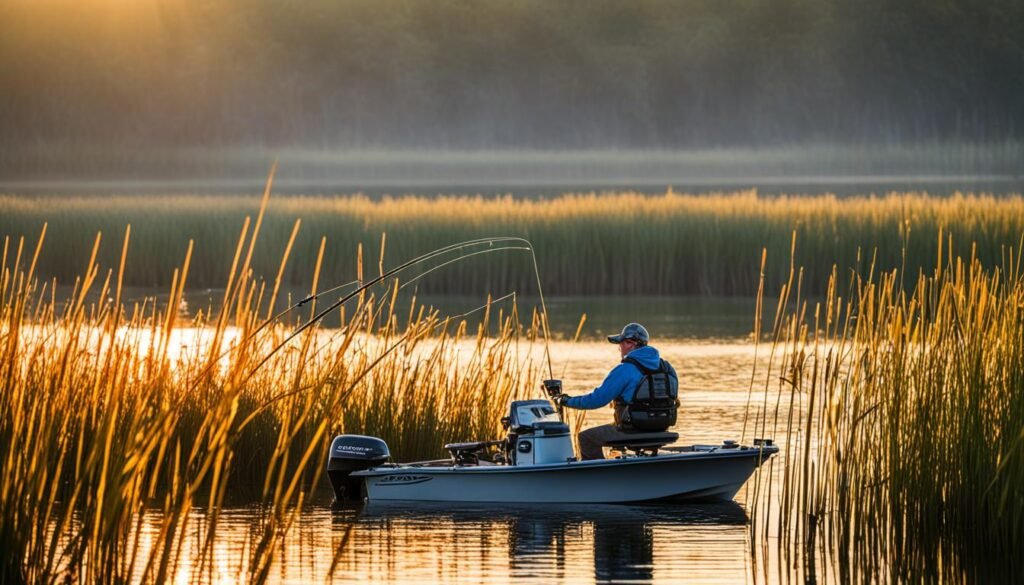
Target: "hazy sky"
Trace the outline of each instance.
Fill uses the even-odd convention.
[[[425,148],[692,148],[830,142],[992,141],[1019,137],[1024,126],[1024,3],[1014,0],[972,1],[796,0],[584,1],[256,0],[5,0],[0,6],[0,146],[77,145],[113,149],[195,146],[261,146]]]

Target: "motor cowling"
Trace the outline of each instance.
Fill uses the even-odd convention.
[[[327,467],[327,473],[333,488],[336,500],[362,500],[362,478],[351,477],[352,472],[367,469],[385,463],[390,457],[389,449],[383,440],[375,437],[356,435],[339,435],[331,442]]]

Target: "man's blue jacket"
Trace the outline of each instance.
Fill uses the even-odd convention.
[[[619,396],[626,402],[630,402],[643,375],[639,368],[630,363],[623,362],[611,370],[601,385],[588,394],[574,397],[567,400],[565,405],[572,408],[581,409],[595,409],[605,406]],[[651,370],[657,370],[660,363],[660,353],[652,346],[642,346],[630,352],[627,357],[634,358],[645,367]]]

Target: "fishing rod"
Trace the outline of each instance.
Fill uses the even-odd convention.
[[[542,306],[542,327],[545,339],[545,351],[550,375],[553,371],[550,354],[550,335],[547,324],[546,311],[537,262],[532,244],[524,238],[512,236],[500,236],[475,239],[448,245],[410,260],[378,276],[363,284],[314,316],[307,322],[296,329],[277,345],[251,370],[242,383],[247,381],[279,351],[293,339],[319,322],[336,309],[369,288],[400,273],[413,266],[451,252],[486,244],[492,246],[497,243],[524,243],[525,247],[504,246],[475,252],[472,255],[502,251],[509,249],[526,249],[530,251]],[[471,257],[468,255],[454,260]],[[307,302],[314,299],[310,298],[302,301]],[[252,339],[250,334],[245,341]],[[427,272],[432,272],[435,268]]]
[[[507,236],[478,238],[447,245],[416,257],[362,285],[314,317],[291,334],[268,354],[245,378],[246,381],[279,350],[301,332],[320,320],[332,311],[368,288],[411,267],[449,253],[486,244],[492,246],[496,243],[509,242],[519,242],[525,244],[525,247],[502,247],[475,252],[470,255],[454,259],[454,261],[478,254],[502,251],[506,249],[532,249],[532,244],[523,238]],[[268,326],[294,310],[326,295],[354,284],[361,284],[359,279],[308,296],[284,309],[275,315],[265,320],[241,340],[240,345],[247,343]],[[189,386],[190,389],[195,387],[203,377],[207,375],[214,365],[231,352],[230,347],[212,360],[195,378]],[[534,257],[534,270],[537,271],[537,265]],[[435,267],[428,271],[424,275],[438,268]],[[444,266],[453,262],[449,260]]]
[[[486,244],[492,247],[495,243],[512,242],[522,243],[526,246],[503,246],[496,248],[476,251],[471,254],[450,260],[439,266],[431,268],[413,279],[415,281],[442,267],[466,258],[486,253],[508,250],[529,250],[530,252],[542,308],[542,326],[545,342],[545,355],[550,376],[553,371],[550,350],[550,333],[547,322],[547,313],[535,253],[531,242],[521,237],[491,237],[464,241],[439,248],[404,263],[395,268],[364,284],[316,315],[277,345],[246,375],[241,384],[245,383],[276,353],[302,332],[320,321],[332,311],[368,288],[413,266],[451,252]],[[337,290],[359,283],[359,281],[352,281],[306,297],[267,320],[243,340],[243,344],[247,342],[268,325],[293,310]],[[350,385],[342,395],[347,396],[358,382],[384,358],[408,340],[412,332],[408,332],[366,368]],[[454,318],[458,319],[515,295],[514,292]],[[221,357],[231,351],[229,349],[206,367],[195,380],[194,384],[198,383]],[[272,399],[265,405],[260,407],[257,412],[263,411],[269,405],[293,393],[287,393]],[[251,420],[256,413],[251,413],[243,423],[243,427]],[[449,317],[434,327],[449,323],[453,318]],[[562,409],[558,407],[559,420],[563,420]]]

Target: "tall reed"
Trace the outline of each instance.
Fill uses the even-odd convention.
[[[345,306],[340,329],[309,328],[274,353],[292,331],[281,322],[263,323],[274,310],[279,283],[261,280],[254,269],[269,187],[255,221],[246,218],[233,250],[220,309],[183,322],[178,310],[194,266],[193,243],[183,247],[164,302],[124,302],[124,289],[139,228],[125,230],[115,271],[99,264],[104,239],[97,234],[83,272],[66,302],[55,300],[56,280],[40,280],[38,270],[46,228],[31,247],[21,238],[5,238],[0,264],[0,546],[0,582],[168,582],[186,557],[191,561],[193,575],[210,571],[209,554],[216,539],[219,511],[226,501],[250,497],[261,503],[262,521],[252,537],[242,569],[244,580],[265,581],[295,515],[323,483],[320,472],[330,438],[340,432],[372,433],[387,440],[397,458],[437,457],[446,441],[499,437],[501,416],[509,399],[533,387],[539,379],[531,355],[539,330],[520,327],[516,305],[508,309],[489,305],[477,331],[468,331],[465,321],[447,319],[414,303],[399,307],[395,294],[399,282],[364,291]],[[160,519],[156,535],[143,546],[143,515],[155,511]],[[199,534],[198,550],[184,550],[185,535]],[[294,250],[288,245],[280,257],[280,276]],[[319,280],[320,260],[311,280]]]
[[[782,568],[781,575],[806,580],[854,582],[1010,582],[1024,574],[1020,551],[1024,543],[1024,346],[1024,268],[1020,244],[1003,249],[999,265],[986,267],[973,251],[967,258],[956,255],[951,237],[939,235],[935,245],[939,252],[929,272],[879,271],[870,262],[866,271],[848,276],[834,269],[824,299],[813,303],[804,299],[799,271],[780,297],[771,368],[767,374],[756,434],[774,435],[782,441],[782,493],[761,489],[755,508],[757,539],[776,531],[782,564],[798,567],[796,576]]]
[[[391,258],[406,257],[456,241],[494,234],[528,237],[536,247],[544,291],[550,294],[755,294],[759,285],[758,254],[766,248],[770,259],[787,257],[792,230],[801,232],[798,251],[805,267],[805,293],[823,295],[834,264],[845,275],[847,270],[867,271],[866,259],[858,256],[858,250],[877,249],[876,267],[887,270],[904,266],[911,276],[933,264],[939,230],[955,234],[958,254],[966,256],[972,251],[960,242],[976,242],[976,256],[988,266],[999,262],[1003,245],[1015,245],[1024,217],[1024,198],[977,195],[931,196],[921,193],[893,193],[883,196],[760,197],[754,192],[688,195],[669,192],[655,197],[636,193],[571,194],[545,199],[407,196],[374,200],[364,197],[281,197],[269,203],[254,267],[262,274],[275,274],[279,253],[292,234],[294,217],[302,216],[304,224],[293,245],[296,256],[315,259],[323,234],[330,241],[322,260],[326,275],[352,275],[355,271],[354,248],[363,241],[368,257],[378,257],[380,233],[389,233],[387,252]],[[126,284],[147,287],[168,285],[179,251],[193,238],[203,254],[195,256],[190,272],[191,287],[220,288],[236,243],[226,226],[257,210],[248,198],[183,196],[51,197],[0,196],[0,232],[33,237],[47,220],[63,254],[41,258],[39,271],[67,282],[88,261],[88,251],[78,247],[96,232],[117,233],[129,222],[137,231],[126,273]],[[536,291],[532,268],[524,254],[472,259],[447,267],[418,283],[420,292],[480,294]],[[291,264],[282,272],[283,283],[305,288],[311,283],[310,271],[300,264]],[[775,291],[788,279],[786,265],[770,263],[765,272],[767,290]],[[100,256],[107,264],[117,263],[116,250]]]

